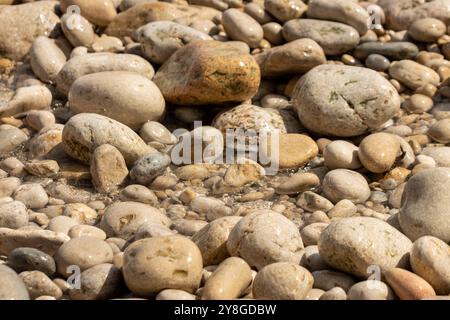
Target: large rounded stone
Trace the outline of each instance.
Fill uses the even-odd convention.
[[[408,238],[386,222],[374,218],[366,217],[354,217],[350,218],[346,218],[333,222],[321,233],[318,245],[320,255],[327,264],[335,268],[362,278],[367,278],[372,274],[374,265],[382,271],[395,267],[406,268],[408,264],[409,252],[412,246],[412,242]]]
[[[167,102],[183,105],[194,105],[215,104],[244,101],[256,94],[260,81],[260,70],[254,58],[250,55],[239,52],[233,46],[216,41],[195,41],[178,50],[163,64],[154,77],[154,81],[161,91]]]
[[[200,284],[202,273],[202,257],[199,249],[192,241],[184,237],[175,235],[138,240],[132,244],[125,250],[124,255],[123,273],[125,281],[129,289],[135,294],[139,296],[152,297],[164,289],[177,289],[186,291],[192,293],[197,290]]]
[[[360,135],[371,129],[376,129],[396,114],[400,107],[400,98],[395,88],[375,71],[358,67],[335,65],[321,65],[308,72],[297,84],[293,94],[294,106],[303,125],[307,128],[315,132],[326,135],[348,137]]]
[[[324,176],[322,188],[327,198],[333,202],[336,203],[344,199],[350,200],[355,203],[364,203],[370,196],[370,189],[365,177],[355,171],[344,169],[337,169],[329,172]]]
[[[76,114],[81,113],[95,113],[100,114],[118,121],[128,126],[134,130],[140,129],[143,124],[148,121],[159,121],[165,112],[165,101],[158,87],[150,80],[136,73],[120,71],[114,71],[112,72],[104,72],[86,75],[75,81],[71,87],[68,98],[71,111]]]
[[[14,270],[4,265],[0,265],[0,284],[1,282],[0,291],[0,300],[30,300],[29,294],[25,285],[21,278],[17,274]]]
[[[400,210],[399,217],[400,226],[405,234],[413,241],[425,235],[430,235],[438,238],[446,242],[450,242],[450,195],[448,191],[450,188],[450,168],[434,168],[420,172],[409,179],[404,190],[402,200],[402,206]]]

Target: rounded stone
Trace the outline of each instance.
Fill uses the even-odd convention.
[[[49,127],[55,124],[55,117],[53,113],[49,111],[43,110],[31,110],[31,111],[27,113],[26,120],[27,125],[28,125],[35,130],[38,131],[45,127]]]
[[[148,57],[151,62],[158,64],[162,64],[177,50],[193,41],[200,40],[212,40],[212,38],[207,34],[190,27],[170,21],[153,21],[137,29],[135,33],[138,40],[141,44],[144,54]]]
[[[323,180],[322,186],[325,196],[334,203],[337,203],[342,200],[346,199],[356,203],[364,203],[370,196],[370,188],[364,176],[354,171],[343,169],[335,169],[326,174]]]
[[[296,85],[293,95],[293,104],[303,125],[308,129],[317,133],[325,135],[348,137],[360,135],[371,129],[376,129],[396,114],[400,107],[400,98],[396,90],[391,83],[372,70],[358,67],[338,65],[321,65],[308,72]],[[328,79],[333,79],[332,83]]]
[[[260,270],[255,277],[252,290],[254,298],[264,300],[303,300],[312,288],[314,280],[310,272],[306,269],[292,262],[277,262],[269,265]]]
[[[448,295],[450,292],[450,248],[446,243],[439,239],[431,236],[424,236],[415,241],[410,254],[410,261],[412,270],[430,284],[439,295]]]
[[[319,177],[315,174],[306,172],[301,172],[295,174],[283,181],[280,185],[276,187],[275,192],[279,194],[295,194],[303,192],[314,188],[320,185],[320,181]]]
[[[444,119],[440,120],[431,126],[428,132],[428,134],[433,140],[438,142],[441,143],[446,144],[450,143],[450,118],[446,118],[448,119]]]
[[[191,293],[198,289],[200,284],[203,265],[200,251],[196,245],[190,240],[181,236],[166,236],[139,240],[130,245],[125,251],[124,256],[123,273],[125,281],[129,289],[136,295],[146,297],[153,297],[164,289],[177,289],[186,291]]]
[[[384,71],[390,68],[390,61],[385,57],[381,55],[377,54],[371,54],[366,58],[365,63],[367,67],[376,71]]]
[[[189,300],[196,300],[196,296],[192,294],[182,290],[172,289],[164,289],[166,290],[162,290],[156,297],[155,300],[172,300],[170,301],[177,300],[184,300],[182,301]]]
[[[323,151],[324,162],[326,166],[330,169],[357,169],[361,167],[361,164],[358,157],[358,147],[351,143],[346,141],[340,140],[335,140],[326,145]]]
[[[40,271],[49,276],[53,275],[56,271],[56,267],[54,259],[49,255],[37,249],[31,248],[21,247],[23,248],[17,248],[10,252],[8,256],[8,265],[12,268],[17,272],[20,273],[24,271],[31,271],[35,270]]]
[[[63,67],[66,62],[66,57],[64,53],[57,45],[54,40],[43,36],[39,36],[34,42],[30,50],[30,63],[33,71],[36,76],[41,80],[45,82],[54,82],[58,73]]]
[[[22,202],[16,201],[12,201],[5,203],[0,203],[0,227],[3,228],[17,229],[25,226],[28,224],[29,218],[26,206]]]
[[[67,277],[71,275],[71,267],[76,266],[82,271],[103,263],[111,263],[113,259],[113,253],[111,247],[104,241],[94,237],[86,236],[74,238],[64,243],[58,250],[55,255],[55,259],[57,267],[57,271],[62,275]]]
[[[44,208],[47,204],[49,199],[47,193],[41,185],[32,183],[30,184],[25,184],[17,188],[14,194],[14,199],[23,203],[29,208],[34,209],[39,209]]]
[[[136,162],[134,166],[130,172],[130,177],[139,184],[144,185],[148,185],[158,176],[162,175],[166,168],[170,165],[171,161],[170,157],[159,152],[145,156]]]
[[[396,267],[405,268],[408,264],[408,254],[412,247],[412,243],[408,238],[386,222],[370,217],[352,217],[338,220],[331,223],[321,234],[318,245],[320,255],[327,264],[335,268],[362,278],[368,278],[370,275],[370,266],[377,266],[383,271]]]
[[[383,173],[391,169],[395,162],[400,152],[400,143],[398,138],[394,135],[386,133],[376,133],[370,135],[363,139],[359,146],[358,155],[361,162],[365,168],[374,173]]]
[[[154,141],[170,145],[177,143],[177,139],[165,126],[158,122],[154,121],[148,121],[141,127],[140,131],[140,135],[143,140],[147,143]]]
[[[101,240],[105,240],[107,237],[105,232],[99,228],[89,225],[73,225],[75,226],[71,227],[68,233],[69,237],[72,238],[80,237],[84,236],[88,236],[97,238]]]
[[[414,40],[424,42],[433,42],[446,33],[447,29],[446,24],[440,20],[434,18],[428,17],[429,18],[424,18],[416,20],[409,26],[408,33]]]
[[[386,281],[392,288],[398,297],[402,300],[419,300],[430,297],[437,296],[432,286],[427,282],[423,279],[417,275],[409,271],[403,269],[397,268],[393,268],[386,271],[384,274]]]
[[[249,15],[232,7],[231,9],[225,10],[222,15],[222,24],[227,34],[231,39],[245,42],[252,48],[258,47],[260,43],[263,38],[263,30],[260,24],[254,19]]]
[[[389,69],[389,75],[393,78],[397,80],[410,89],[415,90],[428,84],[431,84],[435,86],[439,86],[440,81],[440,77],[434,70],[416,62],[411,60],[403,60],[392,63]]]
[[[90,74],[80,77],[73,84],[70,89],[68,97],[71,111],[76,114],[81,113],[95,113],[100,114],[118,121],[128,126],[134,130],[139,129],[147,121],[160,120],[165,111],[165,101],[158,87],[150,80],[136,73],[121,71],[113,71]]]
[[[96,148],[104,144],[109,144],[117,148],[123,156],[127,164],[131,165],[140,158],[148,154],[157,152],[156,150],[147,145],[139,136],[128,127],[121,123],[112,119],[98,114],[88,113],[82,113],[72,117],[65,125],[62,134],[62,144],[64,149],[67,154],[76,159],[89,164],[91,159],[92,154]]]
[[[171,225],[171,220],[158,209],[146,204],[135,202],[115,202],[107,207],[100,223],[100,228],[110,237],[116,236],[124,239],[128,239],[132,237],[140,226],[148,222],[158,223],[167,226]]]
[[[122,271],[112,264],[104,263],[92,267],[82,272],[80,276],[80,288],[74,288],[69,291],[70,298],[74,300],[105,300],[115,298],[122,288]]]
[[[402,198],[402,205],[398,216],[401,227],[404,233],[413,241],[423,236],[430,235],[438,238],[446,242],[450,242],[450,198],[447,191],[450,187],[450,168],[431,168],[416,174],[407,181]]]
[[[117,12],[112,0],[100,0],[96,1],[84,0],[61,0],[61,11],[66,12],[69,7],[75,4],[83,14],[84,17],[94,24],[103,27],[107,26],[116,16]]]
[[[383,282],[376,280],[367,280],[365,281],[359,282],[355,284],[349,289],[348,293],[348,300],[394,300],[394,294],[391,288]]]
[[[47,296],[52,297],[56,299],[60,298],[63,294],[61,289],[45,274],[39,271],[25,271],[18,275],[23,281],[30,295],[30,299],[35,299],[42,296]]]
[[[281,169],[288,169],[297,168],[303,166],[307,163],[312,159],[317,156],[319,151],[317,145],[313,139],[308,136],[300,134],[293,134],[284,134],[280,135],[279,139],[278,154],[279,165]],[[269,154],[273,155],[273,151],[270,143],[269,144]],[[269,143],[271,141],[269,138]]]
[[[31,300],[27,289],[22,279],[18,276],[16,272],[10,268],[4,265],[0,265],[0,281],[2,284],[0,287],[0,300]]]
[[[240,256],[251,266],[255,267],[259,270],[269,264],[277,262],[286,262],[299,263],[304,250],[303,243],[298,229],[294,223],[282,215],[276,212],[268,210],[259,210],[246,216],[239,221],[232,230],[227,241],[227,247],[231,256]]]
[[[242,217],[229,216],[231,217],[225,217],[219,218],[209,223],[192,236],[192,240],[199,248],[201,252],[203,260],[203,264],[206,266],[215,265],[219,264],[229,256],[226,245],[230,233],[233,228],[239,221]]]

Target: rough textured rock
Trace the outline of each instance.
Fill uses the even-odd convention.
[[[250,98],[256,93],[260,80],[260,70],[253,57],[235,50],[232,46],[215,41],[194,41],[175,52],[162,66],[156,74],[153,80],[160,89],[167,102],[184,105],[194,105],[215,104],[244,101]]]

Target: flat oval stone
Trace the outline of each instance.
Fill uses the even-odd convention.
[[[232,8],[225,11],[222,15],[222,24],[228,36],[233,40],[242,41],[246,43],[252,48],[258,47],[260,43],[263,38],[263,30],[259,23],[249,15],[234,8]]]
[[[56,78],[57,87],[60,92],[67,95],[73,83],[79,78],[85,75],[94,73],[110,71],[121,71],[136,72],[151,80],[155,73],[152,65],[143,58],[139,56],[131,54],[120,54],[101,52],[103,53],[92,53],[74,57],[67,62],[58,74]]]
[[[402,60],[393,63],[389,69],[389,75],[393,78],[397,80],[409,88],[415,90],[419,88],[428,84],[431,84],[435,86],[438,86],[440,82],[440,78],[438,74],[432,69],[411,60]]]
[[[354,28],[345,24],[336,22],[312,19],[294,19],[285,23],[283,27],[283,37],[288,41],[292,41],[303,38],[309,38],[317,42],[323,49],[326,55],[338,55],[346,52],[354,48],[358,45],[360,39],[359,34]]]
[[[149,79],[137,73],[121,71],[112,71],[91,74],[80,77],[71,86],[68,97],[70,109],[74,114],[83,113],[97,113],[118,121],[128,126],[134,130],[138,130],[147,121],[159,121],[165,112],[165,101],[158,87]]]
[[[12,268],[19,273],[25,271],[31,271],[35,270],[40,271],[44,273],[48,276],[53,275],[56,271],[56,267],[54,259],[49,255],[37,249],[31,248],[21,247],[23,248],[17,248],[10,252],[8,256],[8,265]]]
[[[359,59],[363,59],[367,58],[370,54],[377,54],[397,60],[408,59],[413,59],[418,55],[419,51],[418,47],[414,44],[410,42],[366,42],[356,47],[354,52],[354,56]]]
[[[150,61],[159,64],[163,64],[176,50],[193,41],[198,40],[213,40],[210,36],[202,32],[181,24],[169,21],[155,21],[145,25],[136,30],[137,38],[141,44],[143,51]]]
[[[61,11],[66,12],[69,6],[74,5],[78,6],[82,13],[84,17],[93,23],[97,25],[102,27],[106,26],[114,19],[117,14],[116,10],[114,6],[113,1],[109,0],[99,0],[95,1],[87,0],[61,0]]]

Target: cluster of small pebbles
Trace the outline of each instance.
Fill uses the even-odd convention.
[[[0,0],[0,299],[73,300],[128,299],[195,300],[254,299],[335,300],[450,299],[450,0],[73,0],[48,1]],[[231,164],[214,161],[229,147],[225,133],[237,129],[279,133],[277,173],[269,175],[268,164],[245,158]],[[198,143],[182,150],[183,163],[173,158],[173,151],[192,139]],[[198,148],[206,155],[198,161],[188,152]],[[258,146],[267,155],[272,155],[272,142]]]

